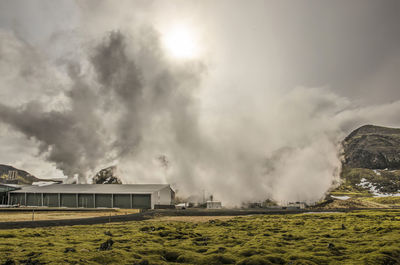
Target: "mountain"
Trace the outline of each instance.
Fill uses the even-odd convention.
[[[116,176],[116,171],[117,167],[115,166],[110,166],[99,171],[93,178],[93,184],[122,184],[122,183],[118,176]]]
[[[343,141],[344,157],[341,174],[342,182],[341,186],[336,189],[336,191],[347,191],[372,194],[378,196],[386,194],[400,193],[400,129],[369,125],[365,125],[351,132]]]
[[[12,166],[0,164],[0,183],[19,184],[32,184],[32,182],[36,182],[41,180],[39,179],[27,172],[23,170],[18,169]],[[11,172],[16,172],[14,173]]]
[[[400,169],[400,129],[382,127],[371,125],[365,125],[355,130],[347,136],[343,142],[344,152],[344,165],[348,167],[355,168],[384,169]]]

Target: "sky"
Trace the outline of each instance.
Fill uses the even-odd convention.
[[[125,183],[158,182],[170,183],[184,196],[207,191],[232,204],[269,197],[278,200],[317,200],[336,182],[340,166],[340,141],[351,131],[364,124],[400,127],[400,90],[398,86],[400,79],[400,2],[395,0],[379,1],[255,1],[44,1],[1,0],[0,5],[0,119],[0,163],[14,165],[42,178],[79,175],[83,183],[98,170],[117,163]],[[237,197],[231,195],[245,187],[254,192]]]

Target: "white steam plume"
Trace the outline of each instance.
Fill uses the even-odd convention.
[[[366,107],[355,107],[349,99],[339,96],[326,88],[297,87],[284,91],[256,80],[244,81],[236,88],[205,86],[212,77],[212,68],[208,69],[203,61],[175,62],[166,56],[161,46],[159,33],[151,26],[130,27],[122,17],[104,19],[98,15],[86,16],[90,23],[75,35],[82,47],[74,52],[71,47],[57,51],[57,60],[49,59],[43,51],[25,42],[11,32],[0,31],[0,80],[3,96],[9,96],[11,100],[0,103],[0,121],[36,141],[40,154],[70,177],[77,173],[83,183],[98,170],[116,163],[125,183],[171,183],[181,196],[200,194],[205,190],[226,205],[238,205],[242,202],[271,198],[278,201],[317,201],[337,179],[340,169],[340,142],[349,131],[365,123],[396,126],[400,124],[397,114],[400,109],[400,102]],[[81,14],[86,15],[93,6],[83,5]]]

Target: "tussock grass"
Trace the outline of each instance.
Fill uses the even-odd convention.
[[[104,224],[100,225],[6,230],[0,230],[0,264],[7,262],[39,264],[161,264],[232,264],[251,265],[274,264],[400,264],[400,210],[391,209],[378,211],[363,210],[350,213],[329,213],[286,215],[262,215],[219,220],[215,219],[200,222],[163,219],[148,221]],[[110,250],[100,250],[100,245],[112,238],[113,244]]]

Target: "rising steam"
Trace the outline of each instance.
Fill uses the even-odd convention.
[[[317,201],[334,184],[340,171],[340,142],[348,131],[366,122],[378,122],[384,126],[398,120],[394,114],[400,111],[400,102],[364,108],[353,108],[348,99],[339,96],[325,88],[312,88],[298,87],[284,92],[266,86],[262,93],[251,87],[240,87],[240,90],[204,86],[202,82],[208,78],[208,71],[205,63],[194,60],[179,62],[168,59],[160,45],[160,37],[157,31],[147,26],[135,33],[122,30],[103,32],[100,38],[94,37],[84,42],[84,47],[73,56],[62,52],[55,61],[47,60],[45,55],[9,32],[0,32],[0,59],[0,73],[3,78],[2,86],[14,88],[16,94],[21,93],[26,96],[18,102],[0,102],[0,120],[37,143],[39,154],[71,178],[78,174],[80,182],[89,182],[96,171],[108,165],[117,165],[124,183],[171,183],[181,196],[200,194],[206,191],[226,204],[238,205],[242,202],[270,198],[279,201]]]

